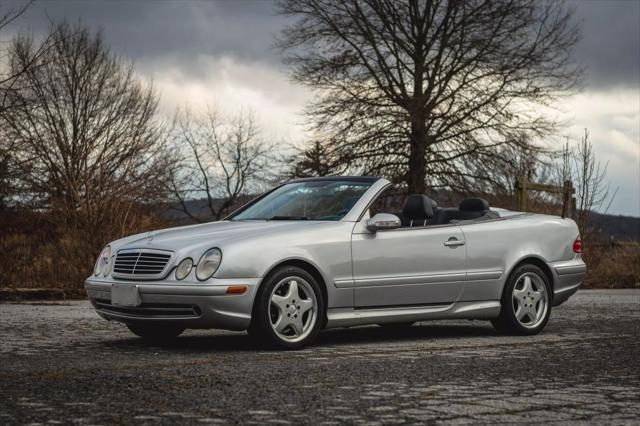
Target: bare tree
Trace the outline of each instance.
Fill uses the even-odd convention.
[[[545,136],[555,131],[556,123],[543,114],[540,107],[549,105],[572,89],[579,79],[580,71],[571,64],[570,54],[579,37],[578,29],[571,21],[572,12],[562,1],[517,0],[344,0],[280,0],[279,13],[298,19],[284,31],[278,44],[287,56],[294,80],[318,90],[317,100],[308,106],[307,115],[317,131],[329,135],[327,146],[333,157],[340,158],[362,174],[382,173],[397,181],[405,181],[410,192],[423,192],[426,185],[468,187],[472,183],[486,178],[481,166],[502,153],[496,147],[512,144],[522,134]]]
[[[2,133],[2,129],[0,129],[0,211],[5,208],[6,199],[14,194],[14,189],[12,186],[12,175],[10,167],[11,159],[11,155],[14,149],[14,144],[6,137]],[[24,69],[13,69],[7,66],[8,55],[5,48],[6,41],[0,40],[0,111],[7,109],[6,95],[9,91],[14,89],[14,83],[18,76],[26,70]],[[2,35],[7,28],[26,12],[32,1],[28,1],[9,9],[3,8],[0,4],[0,35]],[[27,65],[33,65],[32,61]]]
[[[0,34],[22,15],[23,15],[32,3],[32,1],[28,1],[18,5],[18,6],[7,10],[2,8],[0,4]],[[0,66],[0,87],[4,91],[8,83],[16,79],[19,74],[25,70],[21,69],[17,70],[13,69],[3,70]],[[5,62],[7,58],[7,54],[3,48],[0,52],[0,63]],[[4,102],[0,103],[0,109],[4,104]],[[0,43],[4,43],[1,39]],[[1,97],[4,101],[4,96]]]
[[[44,51],[34,67],[27,66],[42,47],[27,35],[16,36],[9,51],[11,69],[15,75],[19,90],[8,93],[13,107],[0,113],[4,138],[15,146],[12,166],[16,172],[16,182],[22,189],[20,199],[53,212],[60,212],[59,218],[82,229],[91,230],[93,235],[107,229],[106,224],[124,227],[134,205],[163,196],[158,189],[164,187],[168,158],[164,148],[161,128],[156,116],[157,98],[152,88],[140,83],[131,65],[126,65],[105,46],[101,34],[92,34],[87,28],[61,23],[51,27],[52,47]]]
[[[0,40],[0,112],[11,107],[10,100],[13,98],[8,95],[19,90],[17,86],[20,76],[30,68],[34,67],[42,58],[46,51],[52,47],[52,38],[48,35],[38,46],[38,48],[31,52],[31,57],[24,61],[18,66],[14,64],[3,69],[2,65],[8,61],[10,55],[7,49],[2,49],[7,42]],[[20,18],[28,9],[33,4],[34,0],[29,0],[22,3],[18,3],[16,7],[3,11],[0,3],[0,35],[12,24]]]
[[[178,115],[176,121],[177,141],[183,152],[182,161],[171,168],[171,189],[183,212],[192,219],[198,222],[209,219],[220,220],[249,195],[260,191],[263,187],[278,171],[271,168],[269,162],[274,146],[263,139],[253,113],[243,111],[230,118],[209,107],[206,113],[194,114],[187,112]],[[197,200],[206,199],[207,218],[195,212],[190,200]]]
[[[589,131],[585,129],[584,135],[578,145],[572,149],[566,144],[561,155],[561,161],[558,167],[558,175],[563,183],[568,180],[574,182],[576,193],[576,209],[574,216],[580,230],[583,240],[590,241],[596,231],[590,224],[590,216],[592,212],[597,211],[606,214],[618,190],[613,190],[606,178],[608,163],[602,163],[596,159],[592,144],[589,140]]]
[[[331,153],[327,145],[317,139],[304,148],[294,147],[294,153],[290,156],[289,161],[290,165],[285,177],[294,178],[319,176],[338,175],[346,171],[346,167],[343,161],[337,158],[332,158]]]

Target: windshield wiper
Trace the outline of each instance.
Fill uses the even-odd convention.
[[[308,218],[303,216],[272,216],[272,217],[267,220],[308,220]]]

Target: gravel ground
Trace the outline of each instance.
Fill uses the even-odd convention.
[[[375,326],[325,331],[314,346],[297,352],[257,351],[244,333],[213,331],[189,331],[170,346],[151,346],[130,335],[123,325],[103,321],[92,310],[88,302],[21,304],[0,304],[0,424],[41,424],[182,423],[382,424],[405,423],[579,423],[638,424],[640,411],[640,290],[581,291],[553,313],[545,332],[533,337],[498,337],[487,322],[473,321],[424,322],[404,330],[390,330]]]

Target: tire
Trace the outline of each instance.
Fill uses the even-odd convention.
[[[185,329],[185,328],[173,325],[165,325],[161,324],[155,325],[131,324],[126,324],[131,332],[145,340],[153,342],[168,342],[178,337]]]
[[[550,283],[545,273],[537,266],[530,264],[523,264],[515,269],[510,275],[504,289],[501,301],[501,309],[499,317],[491,321],[495,329],[500,333],[518,335],[534,335],[543,330],[547,323],[551,312],[552,300],[552,292]]]
[[[296,349],[304,347],[313,341],[321,328],[325,314],[324,300],[319,285],[312,275],[299,267],[291,266],[284,266],[277,269],[267,277],[259,289],[254,302],[251,324],[248,331],[249,335],[258,341],[262,346],[291,349]]]

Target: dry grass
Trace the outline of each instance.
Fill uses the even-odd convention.
[[[17,288],[49,288],[64,289],[66,294],[84,296],[83,281],[90,275],[97,255],[105,242],[127,235],[148,230],[163,228],[170,225],[149,212],[138,212],[135,216],[135,220],[125,227],[120,224],[114,226],[114,230],[99,233],[56,224],[43,214],[23,211],[0,215],[0,252],[4,254],[0,259],[0,287]],[[640,286],[640,242],[624,242],[606,243],[585,241],[583,256],[588,267],[588,273],[585,288],[630,288]]]
[[[167,224],[148,211],[136,213],[134,221],[127,224],[126,228],[119,224],[112,226],[110,230],[104,227],[99,231],[80,229],[56,221],[46,215],[25,211],[4,213],[0,218],[0,252],[4,254],[0,259],[0,287],[12,289],[19,288],[47,288],[64,289],[68,295],[84,296],[83,283],[91,273],[97,256],[105,243],[123,236],[154,229],[166,227]]]
[[[583,257],[588,267],[587,278],[585,284],[585,288],[629,288],[640,287],[640,242],[634,241],[628,242],[617,242],[613,244],[601,244],[595,243],[590,245],[586,245]]]

